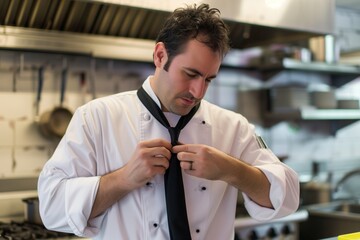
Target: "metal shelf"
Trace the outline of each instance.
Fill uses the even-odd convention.
[[[360,118],[360,110],[358,109],[319,109],[313,110],[315,109],[304,109],[302,110],[301,111],[301,118],[305,120],[359,120]]]
[[[360,120],[360,109],[301,109],[297,110],[287,111],[265,113],[265,119],[268,120],[285,120],[283,121],[290,120]]]
[[[282,64],[283,68],[288,69],[296,70],[309,71],[320,72],[334,74],[359,74],[360,76],[360,66],[353,65],[339,64],[333,64],[322,62],[302,62],[294,59],[284,58]]]
[[[279,63],[264,65],[258,69],[262,71],[281,70],[293,70],[306,71],[319,72],[333,74],[337,75],[338,74],[343,74],[360,75],[360,66],[356,65],[339,64],[335,63],[331,64],[332,63],[318,62],[304,62],[294,59],[288,58],[283,58]]]

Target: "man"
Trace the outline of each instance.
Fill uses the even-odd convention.
[[[285,216],[297,210],[299,199],[299,185],[296,173],[279,161],[254,133],[254,127],[241,115],[218,107],[202,99],[209,85],[217,75],[222,60],[228,49],[228,31],[217,10],[204,4],[176,10],[169,18],[160,32],[154,50],[155,73],[144,82],[142,90],[121,93],[92,101],[77,109],[65,135],[51,158],[44,167],[39,179],[40,212],[44,223],[48,228],[60,231],[73,232],[77,235],[105,239],[180,239],[229,240],[234,238],[233,227],[238,191],[242,192],[247,210],[251,216],[259,220],[266,220]],[[179,205],[173,206],[168,203],[167,191],[173,190],[167,181],[172,163],[180,165],[186,205],[185,220],[172,221],[170,214],[173,210],[181,212]],[[141,96],[147,96],[165,115],[166,119],[173,128],[181,118],[194,114],[178,135],[178,139],[160,123]],[[184,226],[189,237],[179,237],[171,225]],[[169,197],[181,191],[177,187]]]

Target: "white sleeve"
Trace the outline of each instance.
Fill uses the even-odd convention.
[[[40,213],[44,224],[47,228],[58,231],[74,233],[79,236],[85,236],[90,237],[95,236],[98,232],[104,215],[102,215],[88,222],[99,184],[100,177],[96,176],[95,153],[92,135],[91,131],[92,127],[88,125],[91,118],[85,114],[84,108],[80,108],[75,113],[69,125],[67,132],[57,147],[53,155],[45,165],[39,177],[38,186],[38,191],[40,206]]]
[[[299,186],[298,177],[296,173],[292,169],[288,167],[283,163],[279,162],[279,163],[268,164],[257,166],[264,173],[268,179],[271,185],[270,190],[270,199],[273,205],[274,209],[263,207],[258,205],[245,195],[244,194],[245,205],[248,211],[250,216],[260,221],[264,221],[276,218],[284,217],[294,212],[298,209],[299,203]]]
[[[243,151],[240,159],[245,160],[245,161],[261,170],[266,176],[271,184],[270,191],[270,199],[274,208],[274,209],[263,207],[254,202],[244,194],[243,194],[245,206],[250,216],[260,221],[264,221],[276,218],[284,217],[294,212],[298,209],[300,197],[300,187],[297,173],[285,164],[281,162],[265,144],[260,144],[253,130],[252,124],[249,130],[243,136],[247,136],[247,140],[244,141],[246,146]]]

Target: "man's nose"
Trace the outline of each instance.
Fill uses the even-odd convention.
[[[204,78],[200,77],[192,81],[192,82],[190,86],[190,92],[193,96],[194,97],[198,99],[202,99],[205,93],[206,87],[206,82]]]

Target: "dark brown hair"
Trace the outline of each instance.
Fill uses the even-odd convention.
[[[199,41],[205,44],[215,52],[219,52],[223,58],[229,50],[229,39],[228,35],[229,31],[228,28],[224,22],[220,17],[220,11],[215,8],[210,8],[208,4],[202,4],[197,7],[196,4],[183,8],[179,8],[174,11],[165,22],[163,27],[157,37],[156,42],[163,42],[167,50],[168,60],[164,68],[167,71],[173,58],[184,50],[184,47],[188,41],[195,38]]]

